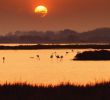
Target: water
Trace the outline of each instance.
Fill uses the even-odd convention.
[[[41,43],[41,45],[109,45],[109,43],[70,43],[68,44],[69,43],[63,44],[56,44],[58,43],[54,44],[47,44]],[[4,44],[0,43],[0,46],[22,46],[20,45],[25,46],[28,46],[26,45],[30,46],[35,45],[40,45],[36,43],[33,44],[31,43],[29,44],[30,43],[26,44],[21,43],[21,45],[20,43],[16,44],[18,43],[12,44],[13,43]]]
[[[74,61],[72,60],[76,54],[77,52],[81,52],[86,50],[77,50],[77,49],[72,52],[72,50],[1,50],[0,53],[0,83],[11,82],[11,83],[16,82],[25,82],[33,84],[57,84],[61,82],[69,82],[73,83],[84,84],[92,82],[107,80],[110,80],[110,61]],[[59,60],[55,58],[51,59],[50,60],[50,55],[55,52],[59,55],[63,55],[64,56],[63,60],[60,61],[60,58]],[[5,62],[4,64],[3,61],[2,57],[6,57]],[[40,56],[40,60],[35,56],[38,55]],[[66,52],[69,52],[67,55]]]

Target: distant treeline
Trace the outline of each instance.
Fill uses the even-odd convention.
[[[48,31],[44,32],[40,31],[26,31],[28,32],[21,31],[17,31],[13,33],[8,33],[5,35],[0,36],[0,43],[110,43],[110,28],[99,28],[101,29],[96,29],[91,31],[85,32],[81,32],[83,33],[78,32],[68,29],[67,29],[60,31],[54,32],[56,31]]]

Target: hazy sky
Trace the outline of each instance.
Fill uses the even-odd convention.
[[[0,34],[4,34],[9,32],[13,32],[19,30],[23,31],[34,30],[43,30],[41,31],[50,30],[61,30],[67,28],[79,31],[83,31],[90,30],[95,28],[104,27],[110,27],[110,0],[0,0]],[[42,18],[38,16],[34,13],[34,7],[38,5],[45,5],[48,9],[49,11],[46,17],[44,18]]]

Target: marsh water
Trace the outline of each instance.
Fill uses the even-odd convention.
[[[62,82],[69,82],[73,83],[84,84],[88,83],[93,82],[93,83],[98,81],[99,82],[105,80],[110,80],[110,61],[76,61],[72,60],[78,51],[79,52],[85,51],[84,49],[80,50],[76,49],[72,51],[71,49],[64,49],[62,50],[0,50],[0,83],[11,82],[11,83],[16,82],[25,82],[33,84],[58,84]],[[64,57],[62,59],[58,58],[58,60],[55,55],[59,55]],[[3,64],[3,57],[5,57],[4,62]],[[53,55],[53,58],[50,58],[51,55]]]

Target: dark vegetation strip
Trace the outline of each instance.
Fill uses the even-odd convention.
[[[110,49],[110,45],[29,45],[25,46],[19,45],[21,46],[0,46],[0,50],[28,50],[41,49],[90,49],[88,48],[95,49]]]
[[[27,84],[23,83],[25,84],[10,84],[0,85],[0,100],[110,100],[110,82],[101,82],[103,83],[98,83],[94,85],[88,85],[84,86],[68,84],[63,84],[56,86],[51,86],[53,85],[47,86],[34,86]]]

